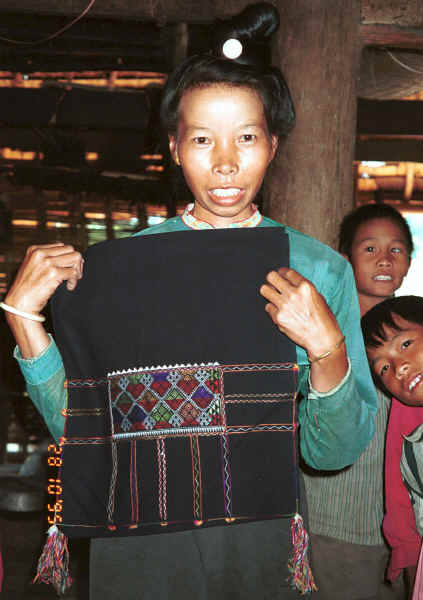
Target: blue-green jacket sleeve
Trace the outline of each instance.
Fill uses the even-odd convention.
[[[371,376],[366,355],[360,327],[360,311],[353,274],[350,264],[337,253],[315,240],[310,244],[310,238],[291,231],[292,245],[291,266],[312,281],[325,298],[346,338],[347,352],[352,370],[340,386],[325,395],[310,390],[306,352],[301,348],[296,349],[300,370],[299,390],[303,398],[299,404],[298,411],[300,427],[300,443],[302,455],[306,462],[316,469],[331,470],[342,468],[354,462],[369,443],[374,433],[374,420],[377,410],[377,395]]]
[[[27,385],[28,394],[43,418],[51,434],[57,442],[64,433],[65,419],[62,412],[67,405],[67,392],[65,388],[65,373],[61,356],[55,343],[50,335],[50,344],[37,358],[27,359],[22,358],[18,347],[15,348],[14,355],[18,362]]]

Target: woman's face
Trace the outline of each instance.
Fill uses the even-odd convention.
[[[252,212],[251,205],[260,187],[267,168],[275,153],[277,146],[277,137],[269,134],[262,101],[255,91],[247,87],[237,87],[221,84],[215,84],[207,87],[191,89],[184,93],[180,102],[177,135],[169,137],[170,151],[176,163],[182,166],[185,178],[195,198],[194,215],[216,227],[224,227],[231,223],[246,219]]]

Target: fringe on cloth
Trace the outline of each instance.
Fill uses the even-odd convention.
[[[69,572],[69,554],[67,537],[54,525],[49,528],[47,540],[42,553],[38,562],[37,572],[32,583],[40,582],[53,585],[58,595],[63,595],[73,582]],[[302,517],[298,513],[291,519],[291,536],[293,547],[293,556],[288,562],[288,567],[291,574],[291,586],[304,595],[318,590],[310,566],[308,557],[309,537],[304,525]]]
[[[48,530],[48,537],[38,562],[37,572],[32,583],[40,582],[39,583],[51,584],[54,588],[59,596],[64,594],[73,582],[69,572],[69,554],[67,538],[62,532],[60,532],[56,525],[52,525]]]
[[[293,588],[298,590],[303,595],[319,590],[316,585],[314,579],[309,562],[308,554],[309,544],[309,536],[304,526],[302,517],[298,513],[291,519],[291,536],[293,547],[293,556],[288,562],[288,567],[291,574],[291,584]]]

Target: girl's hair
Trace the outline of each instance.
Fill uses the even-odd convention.
[[[375,348],[380,346],[387,340],[384,327],[386,327],[400,331],[401,329],[395,321],[395,315],[399,316],[406,320],[423,326],[423,298],[418,296],[409,295],[390,298],[385,300],[376,305],[371,309],[362,317],[361,322],[363,337],[366,348]]]
[[[387,219],[398,226],[402,230],[405,240],[409,256],[411,256],[414,247],[411,232],[408,223],[398,210],[389,205],[381,203],[364,205],[352,211],[345,216],[341,222],[339,238],[339,252],[347,256],[351,259],[352,246],[359,227],[366,222],[376,219]]]
[[[177,131],[178,113],[181,98],[186,90],[217,84],[239,87],[247,87],[256,91],[262,100],[269,133],[273,135],[286,136],[295,122],[294,108],[288,87],[280,70],[270,65],[270,37],[279,26],[279,14],[274,6],[265,2],[248,6],[238,15],[227,21],[219,21],[214,28],[210,52],[192,56],[183,61],[170,75],[163,92],[161,110],[161,121],[166,133],[175,135]],[[230,59],[225,57],[222,50],[224,42],[231,38],[240,41],[243,49],[239,59]]]

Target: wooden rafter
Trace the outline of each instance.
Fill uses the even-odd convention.
[[[392,200],[401,202],[403,206],[415,206],[423,204],[423,163],[407,162],[397,162],[383,165],[375,166],[365,163],[361,163],[357,164],[356,169],[357,176],[356,183],[356,191],[359,201],[371,198],[386,201]]]
[[[362,24],[360,28],[360,37],[362,46],[385,47],[413,49],[423,49],[423,24],[421,28],[408,28],[391,25],[371,24],[373,25]]]
[[[423,26],[423,6],[421,0],[361,0],[361,19],[363,23],[370,24],[378,23],[387,24],[392,24],[405,27],[416,27]]]
[[[101,2],[95,2],[89,12],[89,16],[104,18],[110,17],[125,20],[143,20],[159,22],[198,22],[211,21],[216,17],[220,1],[206,0],[199,1],[195,0],[158,0],[154,1],[146,0],[101,0]],[[82,13],[88,5],[88,0],[63,0],[59,3],[53,0],[19,0],[19,12],[23,14],[56,15],[74,17]],[[3,0],[0,4],[0,13],[7,13],[16,12],[17,5],[15,0]],[[220,9],[224,3],[220,2]]]
[[[385,101],[360,99],[358,103],[358,108],[357,131],[361,134],[403,135],[423,135],[423,101],[407,101],[393,100]]]

